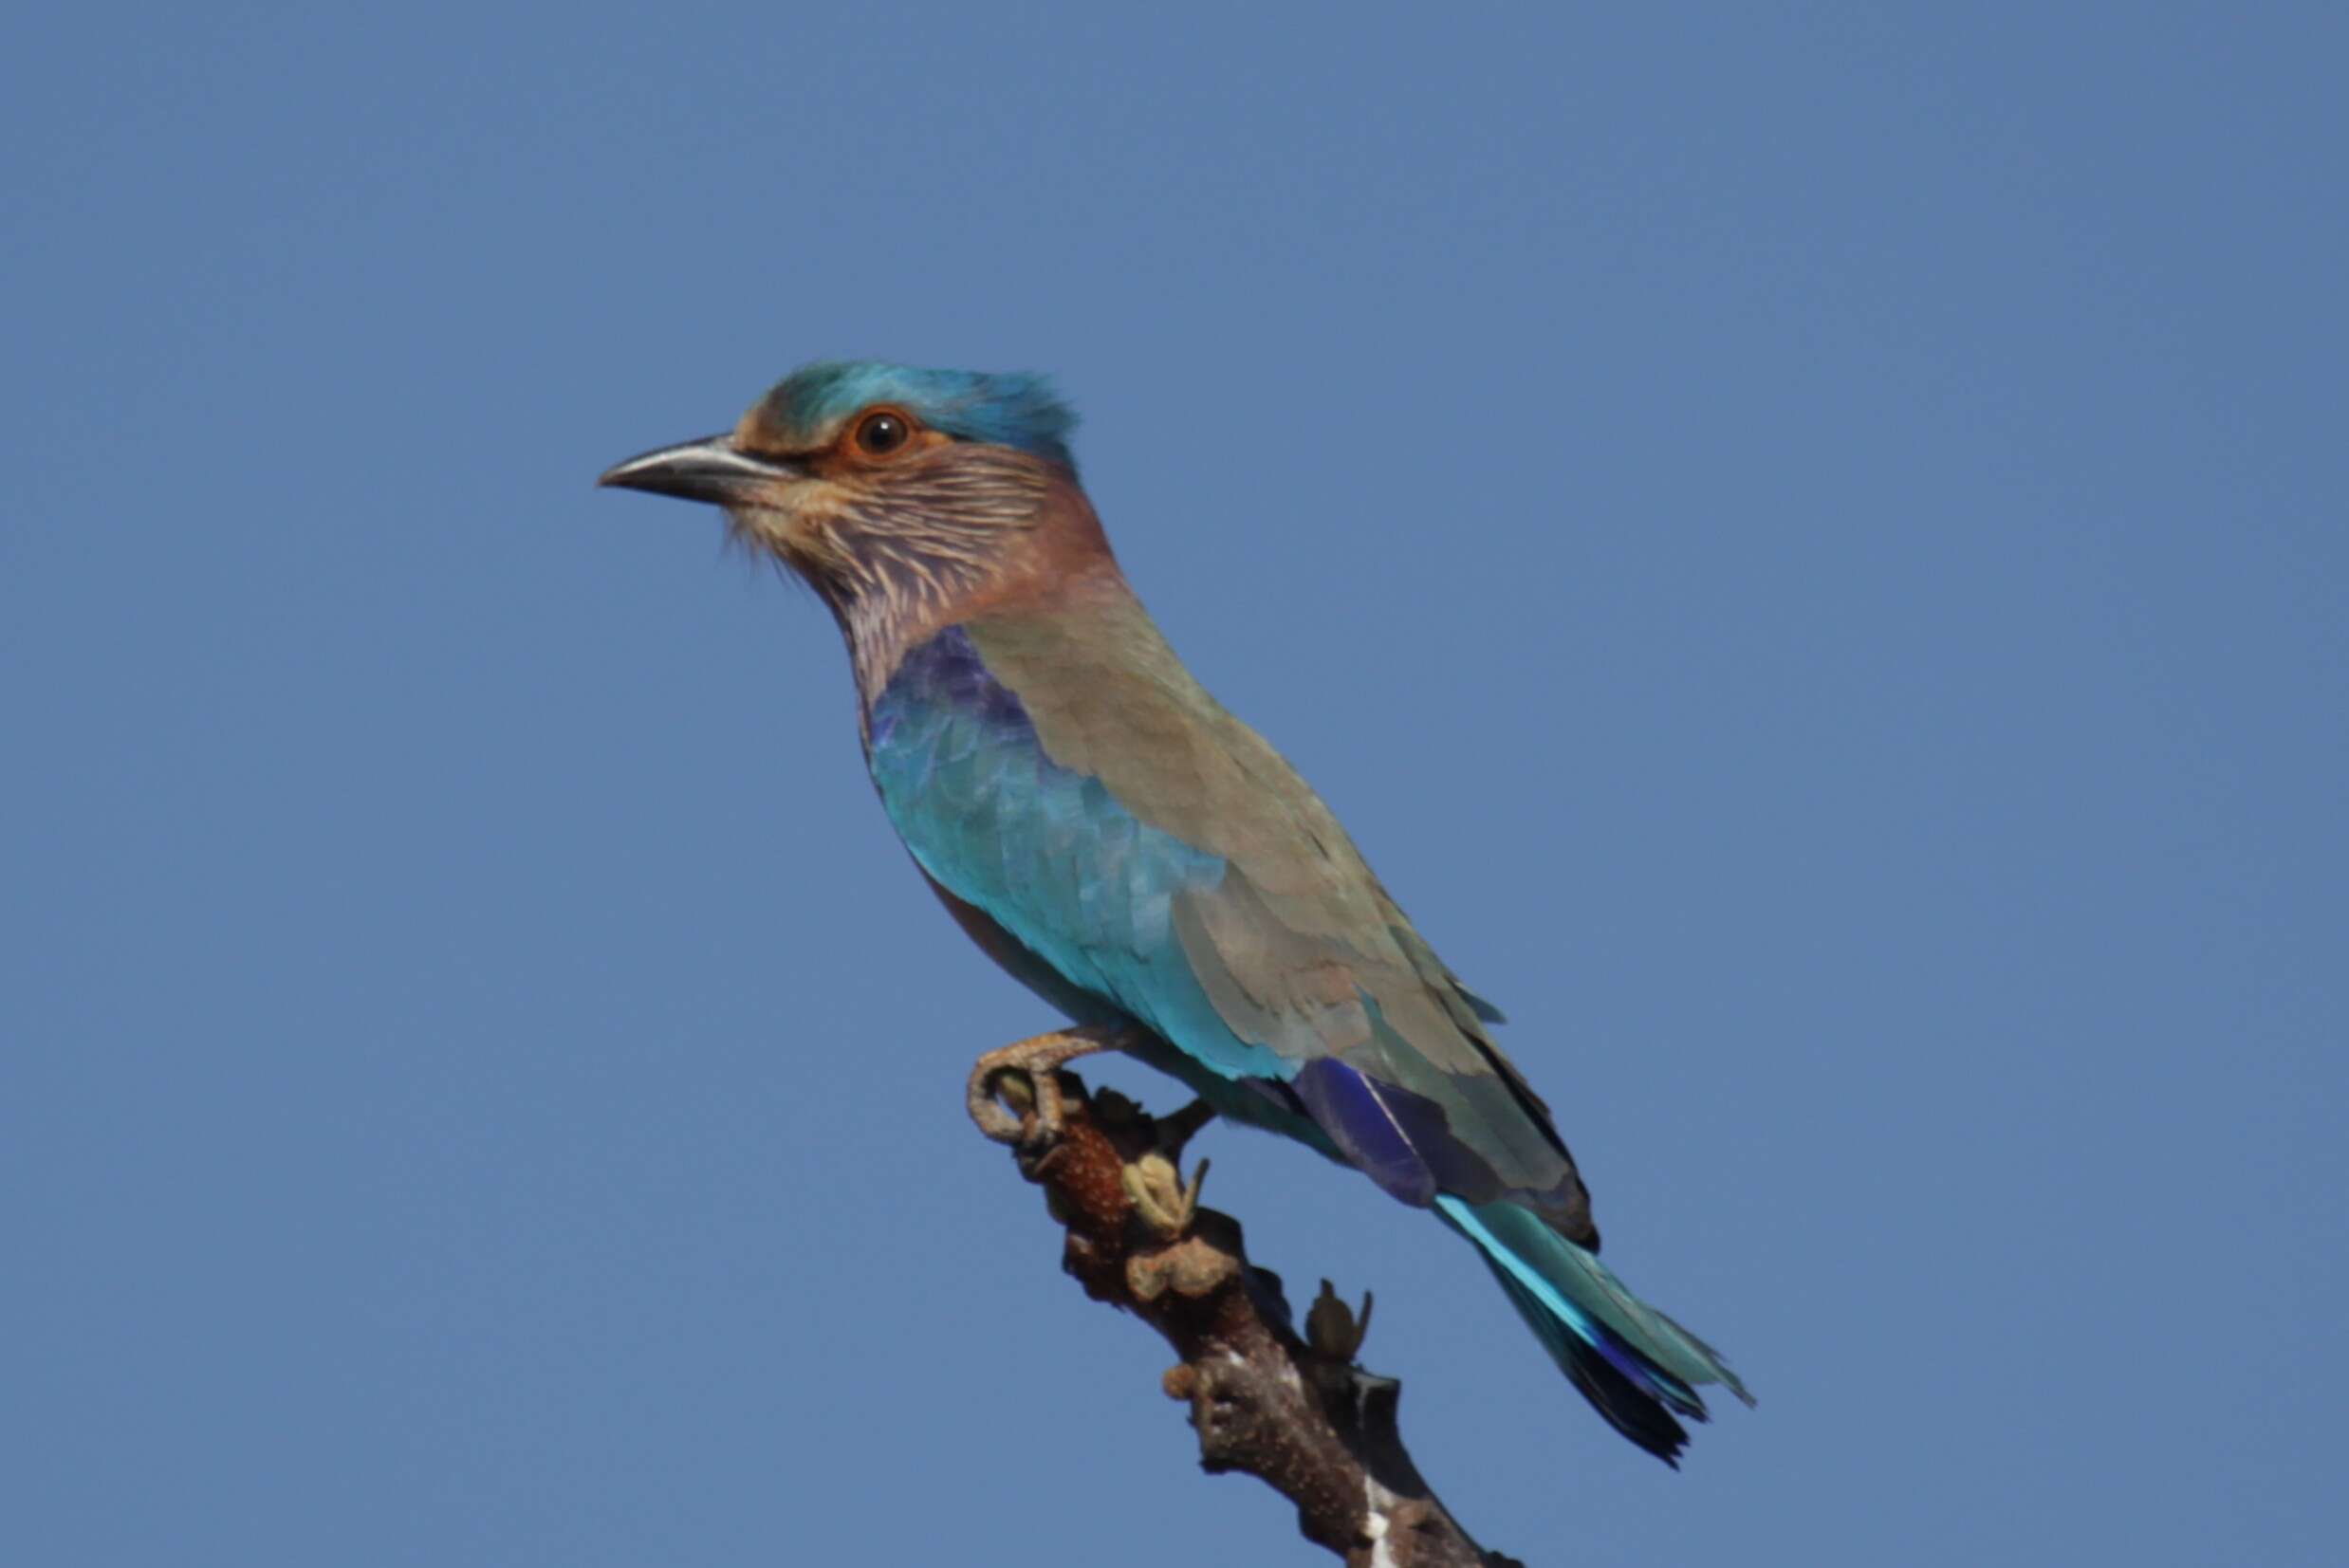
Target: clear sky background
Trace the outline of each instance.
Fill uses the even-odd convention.
[[[589,486],[619,456],[718,428],[795,362],[831,354],[1054,372],[1086,415],[1079,453],[1133,578],[1196,670],[1315,780],[1449,961],[1513,1014],[1505,1041],[1555,1105],[1625,1276],[1729,1352],[1762,1398],[1703,1430],[1678,1476],[1617,1440],[1563,1383],[1461,1245],[1359,1180],[1255,1134],[1210,1132],[1210,1192],[1292,1282],[1378,1291],[1368,1363],[1405,1377],[1407,1435],[1470,1527],[1534,1564],[2335,1563],[2341,1549],[2349,641],[2343,635],[2349,27],[2338,7],[2009,6],[1221,9],[604,6],[164,7],[21,17],[0,60],[0,1560],[29,1565],[692,1565],[1039,1561],[1317,1562],[1269,1491],[1198,1475],[1159,1343],[1058,1276],[1056,1229],[959,1104],[969,1060],[1051,1020],[965,946],[894,845],[858,763],[843,656],[814,601],[722,550],[712,513]],[[1175,1094],[1124,1064],[1106,1076],[1165,1106]]]

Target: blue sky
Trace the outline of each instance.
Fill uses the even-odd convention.
[[[1210,1192],[1294,1285],[1378,1291],[1369,1363],[1405,1377],[1407,1432],[1436,1484],[1484,1539],[1535,1563],[2332,1562],[2340,1538],[2349,649],[2344,634],[2344,26],[2336,8],[1975,6],[1123,13],[1105,9],[604,7],[561,13],[415,5],[370,16],[234,5],[27,17],[1,61],[0,387],[0,1559],[38,1564],[1012,1562],[1040,1527],[1129,1564],[1322,1560],[1261,1487],[1197,1476],[1156,1342],[1058,1277],[1052,1227],[958,1105],[969,1059],[1050,1021],[962,945],[892,842],[857,762],[843,659],[812,600],[721,550],[712,516],[588,487],[612,459],[720,427],[794,362],[829,354],[1054,372],[1085,412],[1079,455],[1132,576],[1195,669],[1313,778],[1449,961],[1512,1013],[1507,1042],[1556,1107],[1625,1276],[1731,1354],[1763,1403],[1723,1414],[1674,1476],[1613,1437],[1556,1376],[1463,1248],[1364,1183],[1259,1135],[1212,1131]]]

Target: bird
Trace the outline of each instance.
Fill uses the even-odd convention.
[[[598,484],[717,505],[734,536],[810,585],[839,624],[854,677],[862,753],[887,819],[945,909],[990,957],[1071,1024],[980,1060],[1042,1075],[1094,1049],[1119,1048],[1181,1080],[1218,1116],[1282,1134],[1354,1170],[1467,1240],[1567,1379],[1619,1434],[1675,1467],[1710,1384],[1754,1402],[1721,1354],[1633,1293],[1600,1260],[1588,1190],[1545,1103],[1492,1037],[1504,1015],[1458,978],[1407,917],[1329,808],[1267,741],[1219,704],[1186,668],[1129,584],[1082,483],[1070,442],[1077,417],[1047,377],[823,360],[788,374],[724,434],[653,450],[609,468]]]

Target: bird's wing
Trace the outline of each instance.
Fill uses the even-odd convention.
[[[868,762],[885,810],[917,863],[937,886],[985,915],[1070,987],[1146,1024],[1212,1072],[1225,1078],[1289,1079],[1296,1066],[1265,1042],[1245,1039],[1224,1024],[1193,972],[1174,926],[1176,900],[1225,879],[1225,861],[1136,818],[1095,775],[1055,765],[1045,753],[1017,701],[990,678],[960,632],[948,632],[913,652],[875,704],[869,719]]]
[[[964,629],[987,681],[1001,684],[1021,722],[945,743],[958,760],[930,771],[928,789],[902,788],[891,813],[932,876],[986,911],[1078,986],[1113,1000],[1218,1074],[1281,1079],[1339,1150],[1397,1197],[1423,1206],[1441,1190],[1479,1203],[1510,1196],[1534,1206],[1569,1236],[1594,1239],[1584,1190],[1544,1108],[1483,1027],[1489,1009],[1456,981],[1380,885],[1329,809],[1267,743],[1222,710],[1184,672],[1145,619],[1122,626],[1110,653],[1064,622],[979,620]]]

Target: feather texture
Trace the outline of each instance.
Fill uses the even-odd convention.
[[[907,652],[873,706],[868,724],[870,765],[886,811],[921,867],[1006,966],[1082,1016],[1133,1018],[1170,1044],[1174,1068],[1225,1110],[1283,1130],[1362,1171],[1396,1199],[1433,1209],[1478,1250],[1537,1337],[1602,1416],[1633,1441],[1671,1462],[1687,1439],[1677,1417],[1704,1418],[1696,1383],[1740,1384],[1712,1350],[1631,1294],[1597,1258],[1586,1193],[1540,1101],[1483,1030],[1494,1009],[1461,987],[1386,895],[1326,808],[1272,750],[1191,682],[1146,620],[1113,609],[1106,625],[1039,624],[999,616],[948,628]]]
[[[1185,669],[1128,587],[1077,478],[1067,441],[1075,417],[1042,378],[835,360],[804,367],[752,407],[730,436],[649,453],[612,471],[611,482],[725,504],[735,530],[811,582],[837,618],[853,662],[868,766],[888,816],[944,905],[985,950],[1050,1003],[1083,1023],[1130,1022],[1136,1053],[1185,1080],[1225,1115],[1277,1132],[1359,1170],[1395,1199],[1431,1210],[1472,1245],[1570,1380],[1620,1432],[1669,1462],[1687,1440],[1681,1418],[1704,1418],[1699,1384],[1746,1392],[1715,1352],[1628,1290],[1599,1260],[1588,1193],[1545,1105],[1490,1036],[1501,1012],[1463,985],[1406,917],[1326,805],[1270,746],[1214,701]]]

